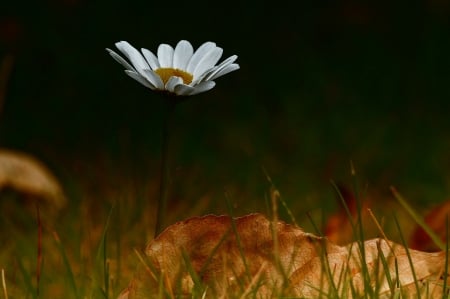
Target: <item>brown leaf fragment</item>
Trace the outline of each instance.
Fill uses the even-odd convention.
[[[125,290],[120,295],[119,299],[155,298],[162,294],[170,297],[189,296],[200,290],[208,298],[232,298],[250,295],[259,298],[277,298],[281,296],[292,296],[304,298],[317,298],[325,294],[348,298],[357,297],[368,291],[365,287],[369,287],[382,298],[390,298],[394,292],[404,292],[405,298],[416,298],[418,291],[414,282],[413,269],[420,286],[419,292],[434,292],[433,295],[442,295],[442,284],[441,277],[444,270],[445,256],[444,252],[430,253],[409,250],[409,255],[404,247],[382,239],[369,240],[363,243],[365,255],[364,263],[366,271],[362,266],[361,244],[355,243],[342,247],[308,233],[296,226],[279,221],[275,223],[260,214],[251,214],[237,218],[209,215],[202,217],[195,217],[173,224],[147,245],[145,252],[148,259]],[[386,273],[391,279],[389,284]]]
[[[448,223],[447,219],[450,213],[450,199],[437,205],[430,210],[425,216],[424,220],[427,225],[437,234],[445,245],[447,239],[450,239],[447,235],[447,227]],[[419,250],[431,252],[440,250],[439,248],[433,241],[426,231],[420,226],[416,224],[416,227],[413,232],[410,238],[409,245],[412,248]]]
[[[66,200],[61,187],[57,179],[43,163],[31,155],[17,151],[5,149],[0,149],[0,189],[3,190],[9,188],[21,194],[35,198],[58,210],[65,206]]]

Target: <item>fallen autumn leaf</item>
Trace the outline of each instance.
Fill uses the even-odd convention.
[[[64,195],[61,187],[57,179],[43,162],[40,161],[32,155],[14,150],[4,149],[0,149],[0,190],[8,188],[12,189],[19,193],[32,197],[44,203],[57,210],[61,209],[67,204],[67,200]]]
[[[243,298],[250,295],[260,298],[276,298],[282,296],[292,296],[304,298],[354,298],[368,292],[376,294],[378,298],[391,298],[396,293],[402,293],[403,298],[418,298],[419,294],[435,296],[443,296],[443,276],[445,269],[446,258],[444,252],[430,253],[411,250],[383,239],[374,239],[345,246],[338,246],[323,238],[305,232],[298,227],[280,221],[274,222],[259,214],[251,214],[237,218],[209,215],[202,217],[195,217],[173,224],[148,244],[145,253],[147,259],[142,260],[142,264],[135,277],[120,295],[120,299],[176,297],[180,295],[192,296],[196,292],[209,298]]]

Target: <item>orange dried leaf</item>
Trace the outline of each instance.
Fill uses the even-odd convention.
[[[303,231],[299,227],[279,221],[275,223],[260,214],[251,214],[246,216],[233,219],[228,216],[212,216],[196,217],[176,223],[169,227],[148,245],[145,251],[148,260],[119,298],[126,299],[156,297],[162,291],[168,296],[189,295],[199,289],[206,293],[207,297],[235,297],[250,294],[260,298],[276,298],[282,296],[292,296],[306,298],[316,298],[324,294],[334,294],[350,299],[353,294],[360,295],[366,291],[361,264],[361,252],[357,243],[342,247]],[[393,282],[398,281],[407,298],[416,298],[417,294],[413,277],[413,272],[405,247],[380,239],[373,239],[364,243],[366,257],[367,273],[370,277],[370,286],[382,297],[389,298],[394,290],[385,277],[388,271]],[[441,277],[444,270],[445,256],[444,252],[428,253],[410,250],[409,253],[415,273],[421,287],[426,286],[428,293],[442,294],[442,284]]]
[[[424,221],[429,227],[432,230],[439,236],[441,240],[445,243],[447,239],[447,218],[450,214],[450,200],[448,200],[436,206],[430,211],[425,215]],[[423,228],[417,225],[411,236],[409,243],[410,247],[418,250],[427,251],[439,251],[439,248],[433,241]]]

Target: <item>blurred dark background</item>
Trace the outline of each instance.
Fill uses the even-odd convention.
[[[0,137],[1,146],[30,152],[44,161],[59,174],[68,178],[90,178],[86,170],[101,171],[99,156],[111,161],[105,172],[132,173],[144,180],[157,177],[161,126],[161,98],[125,75],[122,68],[104,51],[123,39],[138,48],[144,47],[155,52],[160,43],[176,44],[180,39],[187,39],[196,47],[211,39],[224,49],[224,58],[237,53],[241,69],[218,79],[213,90],[194,97],[176,109],[171,157],[175,189],[182,195],[184,188],[196,189],[199,194],[212,190],[217,195],[227,188],[244,197],[235,200],[242,204],[262,196],[266,187],[261,167],[265,167],[281,192],[294,209],[303,205],[318,206],[333,193],[330,180],[350,182],[350,161],[355,165],[359,181],[382,194],[388,194],[389,186],[394,185],[415,202],[427,204],[448,199],[450,188],[450,57],[450,2],[443,0],[413,1],[270,1],[195,1],[54,0],[40,1],[4,1],[0,14],[1,102]],[[76,168],[87,163],[90,168]]]

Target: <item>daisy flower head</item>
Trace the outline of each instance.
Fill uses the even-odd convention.
[[[214,80],[228,73],[239,69],[239,65],[235,62],[238,56],[234,55],[217,64],[223,54],[223,49],[219,47],[213,42],[205,42],[195,51],[189,41],[183,40],[178,42],[175,48],[167,44],[163,44],[159,45],[156,55],[147,49],[142,48],[140,52],[126,41],[117,42],[115,45],[120,52],[126,57],[124,58],[109,48],[106,49],[115,60],[125,67],[125,73],[143,85],[153,90],[167,93],[178,96],[190,96],[210,90],[215,86]]]

